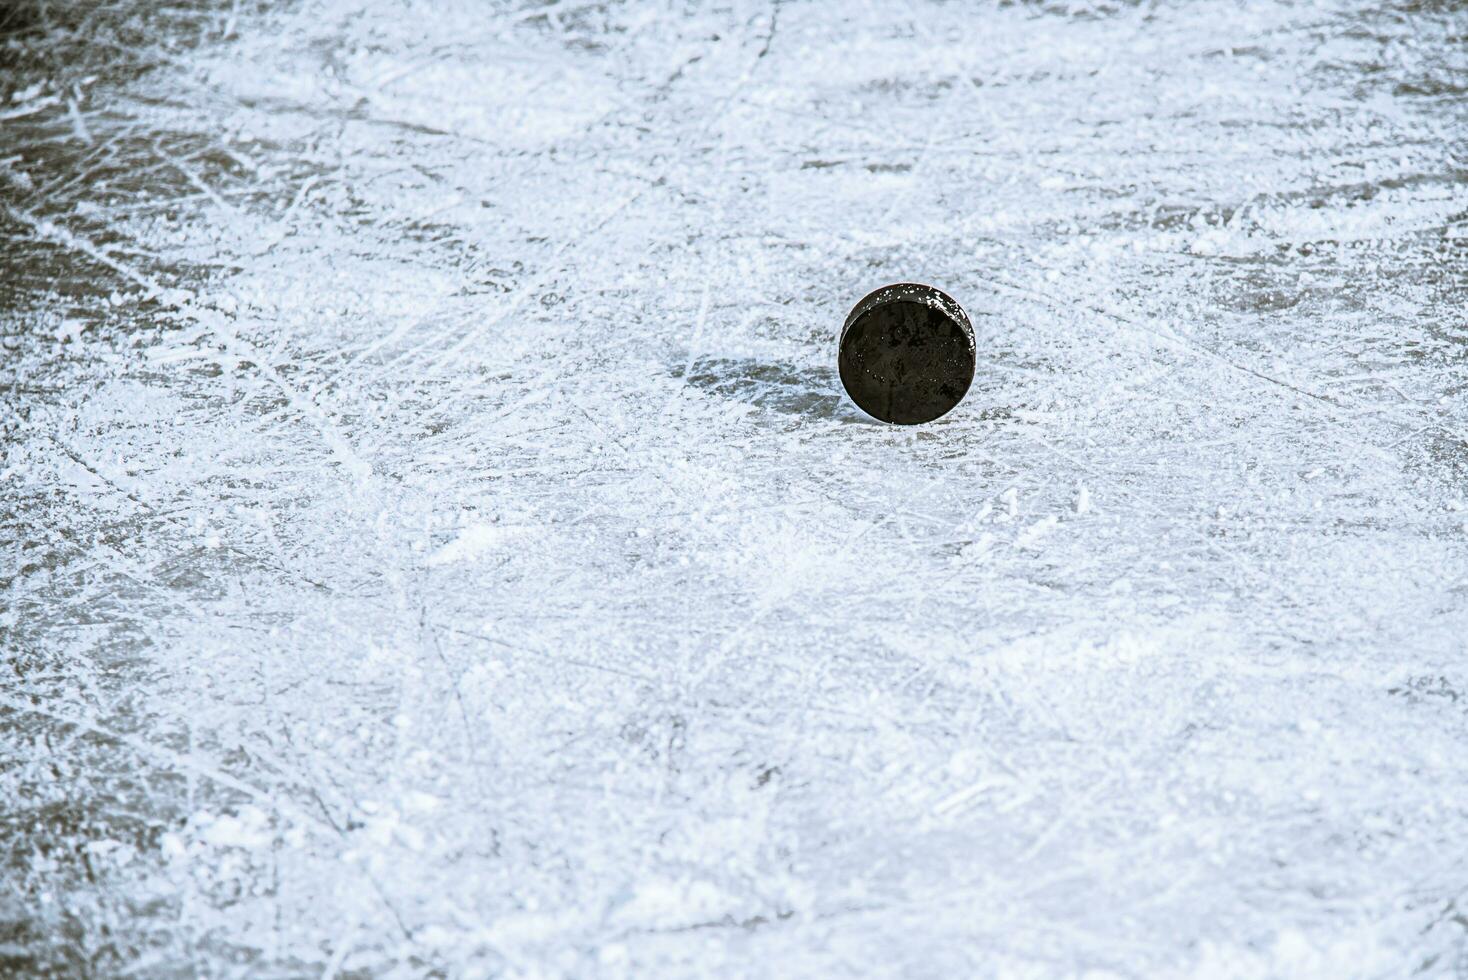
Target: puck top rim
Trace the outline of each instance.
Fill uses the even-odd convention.
[[[929,305],[940,310],[958,323],[968,338],[970,350],[974,350],[974,338],[972,324],[966,312],[954,298],[944,291],[929,284],[912,281],[899,281],[877,287],[865,295],[852,307],[843,324],[842,339],[855,321],[863,314],[875,307],[892,301],[903,300]]]

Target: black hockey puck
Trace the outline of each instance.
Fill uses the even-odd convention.
[[[919,424],[937,419],[955,407],[965,395],[973,379],[975,367],[975,341],[971,321],[955,300],[936,288],[918,283],[899,283],[878,288],[858,302],[845,321],[839,342],[839,374],[846,392],[861,410],[882,421],[898,424]]]

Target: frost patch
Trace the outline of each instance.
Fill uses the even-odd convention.
[[[523,529],[480,522],[462,531],[456,539],[429,555],[424,564],[433,567],[477,561],[488,555],[503,550],[506,545],[523,534]]]
[[[655,878],[638,885],[629,900],[612,914],[613,920],[621,925],[665,929],[679,925],[688,926],[737,917],[743,903],[739,899],[707,881],[688,878],[677,879]]]
[[[229,847],[253,850],[267,847],[273,839],[269,815],[254,805],[243,805],[233,814],[213,814],[206,812],[198,814],[193,820],[197,840],[214,847]]]
[[[1001,649],[981,659],[977,669],[1002,673],[1028,673],[1037,670],[1052,671],[1060,668],[1090,670],[1131,667],[1144,660],[1155,657],[1176,645],[1171,630],[1141,633],[1130,630],[1099,638],[1045,635],[1025,639]]]
[[[375,116],[523,149],[536,149],[569,136],[613,107],[602,79],[558,63],[552,67],[527,58],[497,58],[483,62],[457,61],[399,63],[383,57],[365,56],[353,61],[348,70],[350,79],[360,85]],[[462,98],[465,91],[493,91],[500,94],[493,102]]]

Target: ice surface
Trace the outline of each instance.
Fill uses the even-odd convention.
[[[305,0],[292,4],[22,4],[0,17],[0,225],[4,226],[0,489],[0,972],[156,976],[906,975],[1303,977],[1468,976],[1468,191],[1468,11],[1454,2],[635,3]],[[979,335],[979,373],[965,403],[933,426],[873,425],[842,397],[834,339],[851,303],[884,281],[932,281],[966,305]]]

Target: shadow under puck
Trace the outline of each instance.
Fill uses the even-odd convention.
[[[882,421],[897,424],[921,424],[942,417],[962,400],[972,382],[975,368],[975,339],[970,319],[955,300],[936,288],[918,283],[899,283],[878,288],[858,302],[847,317],[840,338],[838,363],[841,382],[854,403],[864,412]]]

